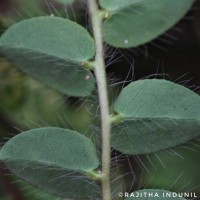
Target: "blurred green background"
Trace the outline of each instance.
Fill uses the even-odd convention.
[[[82,99],[64,96],[23,74],[0,54],[0,146],[14,135],[24,130],[37,127],[50,126],[57,126],[67,128],[74,129],[90,137],[98,144],[99,139],[98,102],[96,91],[90,98]],[[112,103],[123,86],[127,85],[129,82],[143,78],[164,78],[184,85],[192,89],[199,94],[200,90],[200,0],[197,0],[190,12],[174,27],[162,36],[146,45],[135,49],[116,49],[108,46],[104,46],[107,50],[106,61],[110,87],[109,88],[110,102]],[[162,188],[174,191],[194,191],[200,195],[200,140],[197,139],[187,144],[177,147],[173,149],[160,152],[156,154],[140,156],[128,156],[122,155],[118,152],[113,151],[112,155],[113,159],[113,166],[120,166],[116,176],[123,177],[122,184],[127,192],[140,188]],[[65,17],[77,22],[85,26],[90,30],[90,24],[88,20],[88,15],[85,2],[76,1],[71,5],[60,4],[49,0],[0,0],[0,35],[12,24],[24,19],[36,16],[52,15]],[[0,171],[0,200],[30,200],[57,199],[41,192],[23,183],[15,177],[1,164]]]

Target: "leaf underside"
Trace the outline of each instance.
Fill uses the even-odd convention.
[[[39,165],[38,163],[16,162],[11,161],[6,163],[6,166],[16,175],[21,178],[28,183],[43,191],[53,195],[57,197],[66,198],[70,198],[80,200],[84,199],[87,200],[100,196],[100,186],[93,180],[89,178],[83,174],[75,171],[52,167],[47,165]]]
[[[151,80],[141,80],[133,82],[123,89],[114,105],[115,112],[122,116],[123,120],[121,123],[117,124],[113,127],[112,140],[112,144],[114,148],[124,153],[132,155],[152,153],[179,145],[197,137],[200,135],[200,97],[192,91],[180,85],[164,80],[159,80],[153,79]]]
[[[88,96],[93,90],[95,86],[95,80],[93,74],[89,71],[82,68],[80,64],[86,62],[94,56],[95,52],[94,42],[87,31],[79,25],[66,19],[55,17],[37,17],[20,22],[14,25],[4,33],[0,40],[0,50],[3,54],[20,68],[20,69],[34,78],[63,93],[72,96]],[[88,80],[85,80],[86,75],[90,77]]]
[[[156,38],[165,32],[176,24],[187,12],[191,7],[194,1],[195,0],[183,0],[179,1],[169,0],[129,0],[125,1],[115,0],[100,0],[100,4],[106,9],[110,12],[110,16],[104,21],[103,26],[104,40],[109,44],[116,47],[126,48],[135,47],[142,45]]]
[[[99,162],[94,144],[86,137],[74,131],[58,128],[48,127],[50,128],[44,128],[34,129],[22,133],[8,141],[3,147],[0,152],[0,160],[4,161],[9,169],[16,175],[31,184],[46,192],[50,193],[58,197],[81,199],[81,197],[88,199],[94,198],[100,194],[99,185],[94,180],[90,179],[88,175],[99,166]]]
[[[133,193],[132,197],[125,198],[125,200],[129,200],[137,198],[138,199],[143,199],[147,200],[149,199],[153,200],[151,199],[164,200],[186,200],[186,199],[182,197],[178,197],[178,195],[172,192],[164,190],[158,189],[142,189],[144,190],[140,190],[133,192]],[[141,196],[138,196],[139,195]]]

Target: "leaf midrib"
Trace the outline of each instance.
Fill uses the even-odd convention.
[[[5,49],[8,48],[8,50],[13,49],[15,50],[26,51],[29,53],[44,54],[42,55],[50,56],[61,59],[61,60],[69,62],[75,64],[79,65],[83,62],[87,62],[88,61],[87,59],[76,61],[78,60],[73,60],[69,58],[65,58],[57,56],[58,55],[50,54],[51,53],[47,54],[47,53],[40,50],[33,49],[27,48],[22,47],[24,46],[19,46],[11,47],[11,45],[2,45],[0,42],[0,47],[2,47],[2,49],[1,51],[4,52],[3,48],[4,49],[5,47]]]
[[[143,117],[139,118],[139,117],[124,116],[120,115],[122,116],[122,120],[125,121],[131,121],[146,120],[167,120],[165,121],[170,120],[184,121],[199,122],[200,122],[200,119],[191,119],[187,118],[189,119],[178,118],[162,117],[151,117],[153,118],[147,117]]]
[[[64,170],[66,170],[78,172],[83,174],[87,176],[87,174],[88,174],[97,168],[99,166],[97,166],[94,168],[90,168],[85,170],[81,169],[79,170],[71,168],[61,165],[60,165],[53,163],[45,163],[44,161],[38,160],[37,161],[35,160],[20,159],[14,158],[16,159],[9,159],[8,155],[6,159],[6,157],[3,159],[1,159],[7,162],[30,162],[30,161],[37,164],[41,165],[48,166],[51,168],[55,167],[60,168]]]

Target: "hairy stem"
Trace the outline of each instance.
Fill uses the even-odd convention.
[[[103,20],[102,11],[98,9],[97,0],[88,0],[88,5],[92,24],[94,37],[95,38],[96,48],[95,66],[94,70],[97,82],[99,98],[100,105],[101,123],[102,145],[102,176],[103,174],[102,183],[102,194],[103,200],[110,200],[111,198],[110,179],[110,169],[111,147],[111,120],[109,108],[109,107],[107,84],[105,67],[104,54],[103,46],[102,27],[102,22]]]

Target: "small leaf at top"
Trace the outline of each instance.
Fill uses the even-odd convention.
[[[187,200],[179,195],[181,194],[175,193],[177,192],[172,192],[164,190],[158,189],[142,189],[144,190],[139,190],[134,192],[129,195],[131,196],[124,199],[126,200],[139,199],[146,200],[150,199],[153,200],[151,199],[164,200]]]
[[[80,199],[84,196],[84,199],[90,199],[91,196],[96,197],[99,193],[99,188],[97,183],[93,180],[89,178],[89,174],[95,170],[99,165],[99,161],[97,156],[95,147],[91,140],[80,134],[74,131],[58,128],[49,127],[45,128],[33,129],[32,130],[24,132],[14,137],[5,144],[0,151],[0,160],[4,161],[12,172],[29,183],[44,191],[55,195],[59,197],[73,198]]]
[[[69,20],[57,17],[37,17],[20,22],[14,25],[3,34],[0,40],[0,51],[12,61],[17,64],[20,69],[34,78],[59,91],[65,94],[73,96],[86,96],[91,93],[95,86],[95,81],[91,71],[82,69],[82,64],[92,58],[95,53],[94,41],[86,30],[79,25]],[[85,79],[86,75],[91,78],[86,81]]]
[[[141,80],[133,82],[123,89],[116,101],[114,105],[114,110],[125,120],[118,124],[113,128],[112,139],[112,144],[114,148],[124,153],[133,155],[138,154],[143,154],[155,152],[182,144],[190,140],[200,136],[200,97],[192,91],[180,85],[164,80],[159,80],[154,79],[150,80]]]
[[[123,1],[119,0],[100,0],[100,5],[104,8],[105,8],[110,11],[114,11],[124,8],[126,8],[131,5],[136,3],[140,3],[141,1],[145,1],[143,0],[127,0]]]
[[[73,0],[53,0],[58,2],[61,3],[67,4],[71,4],[75,1]]]
[[[169,0],[122,0],[100,0],[101,6],[108,10],[110,14],[108,18],[104,21],[103,25],[103,29],[104,37],[105,41],[111,45],[117,47],[125,48],[136,47],[140,45],[144,44],[156,38],[175,25],[186,13],[191,7],[194,1],[195,0],[183,0],[179,1]]]

